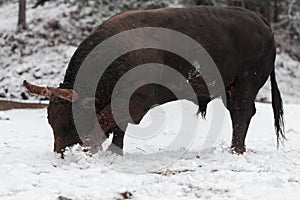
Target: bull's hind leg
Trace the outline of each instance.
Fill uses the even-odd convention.
[[[232,121],[232,127],[233,131],[231,148],[233,153],[241,154],[246,151],[245,144],[245,140],[248,128],[252,117],[256,113],[255,102],[255,98],[258,92],[257,83],[256,77],[244,77],[241,79],[236,78],[236,79],[232,85],[226,88],[227,100],[227,107],[230,112],[231,117]]]

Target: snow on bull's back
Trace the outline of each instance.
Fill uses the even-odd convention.
[[[128,173],[117,170],[121,167],[136,167],[133,162],[137,157],[127,156],[121,157],[102,152],[91,157],[80,151],[80,147],[76,146],[66,153],[66,158],[62,159],[53,153],[53,140],[52,131],[46,120],[46,109],[32,110],[15,110],[2,112],[0,116],[10,120],[0,120],[1,137],[0,144],[0,155],[1,159],[0,170],[0,199],[56,199],[59,195],[74,199],[115,199],[122,198],[119,193],[126,192],[132,194],[133,199],[262,199],[298,199],[300,195],[300,129],[298,125],[300,105],[285,105],[286,134],[288,139],[284,147],[276,150],[276,139],[273,124],[271,104],[257,104],[257,113],[251,123],[247,139],[248,152],[241,156],[230,154],[228,149],[230,142],[230,122],[226,116],[222,134],[218,139],[215,146],[205,155],[197,154],[195,149],[188,151],[180,158],[176,158],[173,164],[168,166],[168,172],[163,169],[140,174]],[[161,132],[162,138],[173,137],[178,126],[176,116],[182,114],[175,110],[176,104],[167,104],[164,110],[170,118],[166,126]],[[146,152],[155,150],[155,143],[149,143],[153,146],[142,146],[128,137],[124,144],[131,146],[125,148],[128,152],[140,147]],[[165,152],[156,157],[152,162],[145,163],[145,165],[154,165],[164,160],[170,160],[175,153]],[[194,114],[195,106],[186,102],[184,117]],[[142,126],[146,127],[149,122],[146,118]],[[153,112],[160,112],[154,108]],[[150,116],[160,115],[155,113]],[[203,122],[201,118],[198,123]],[[160,143],[156,145],[164,145]]]

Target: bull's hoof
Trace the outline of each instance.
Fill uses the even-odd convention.
[[[123,149],[120,148],[113,144],[112,144],[108,147],[107,151],[109,151],[114,154],[121,155],[123,155]]]
[[[231,147],[231,153],[233,154],[242,155],[245,151],[246,153],[246,148],[244,147]]]

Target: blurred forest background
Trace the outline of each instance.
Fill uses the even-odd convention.
[[[88,36],[96,26],[100,24],[105,20],[114,15],[125,10],[142,9],[151,9],[165,7],[182,7],[200,5],[225,6],[240,6],[261,14],[271,23],[274,31],[278,47],[278,60],[276,63],[280,71],[277,75],[286,96],[285,102],[299,102],[300,96],[297,92],[299,89],[300,68],[299,64],[300,56],[300,0],[152,0],[148,1],[144,0],[0,0],[0,97],[14,99],[33,99],[38,97],[29,95],[22,86],[23,79],[27,79],[37,84],[56,86],[62,81],[66,66],[76,48],[84,38]],[[259,95],[259,100],[264,101],[268,101],[269,97],[269,89],[266,85],[266,94]]]

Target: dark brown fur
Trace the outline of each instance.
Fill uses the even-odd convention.
[[[72,57],[60,88],[72,89],[78,70],[86,57],[99,43],[112,36],[123,31],[143,27],[163,27],[178,31],[191,37],[204,47],[216,63],[226,87],[226,93],[227,107],[232,118],[233,128],[232,149],[238,153],[243,153],[245,149],[245,138],[250,121],[255,112],[255,96],[271,74],[273,107],[275,119],[275,126],[278,137],[283,134],[282,129],[282,102],[275,78],[274,63],[276,53],[275,44],[271,28],[262,18],[247,10],[233,7],[228,8],[206,7],[201,6],[190,8],[169,8],[145,11],[130,11],[116,15],[102,24],[86,39],[80,45]],[[154,49],[145,49],[127,53],[113,62],[101,78],[96,94],[96,107],[98,115],[98,121],[107,136],[110,131],[114,131],[113,144],[122,149],[124,133],[115,123],[110,110],[110,105],[113,88],[121,76],[136,66],[147,63],[160,63],[173,67],[188,79],[189,73],[192,68],[191,64],[182,58],[165,51]],[[81,142],[75,129],[71,111],[71,103],[54,97],[50,101],[50,105],[48,109],[48,119],[54,131],[55,139],[55,152],[61,152],[66,147]],[[156,104],[162,104],[176,99],[175,95],[169,90],[161,86],[153,84],[139,88],[133,95],[130,102],[130,112],[134,123],[138,123],[149,109]],[[197,95],[199,110],[205,117],[207,104],[212,100],[202,78],[193,78],[191,83]],[[94,93],[90,95],[89,84],[75,89],[81,98],[94,97]],[[94,119],[89,119],[88,111],[82,114],[90,124],[85,131],[89,133],[93,128]],[[181,86],[174,83],[174,87],[180,88]],[[121,104],[119,110],[124,109]],[[129,123],[124,118],[124,123]]]

